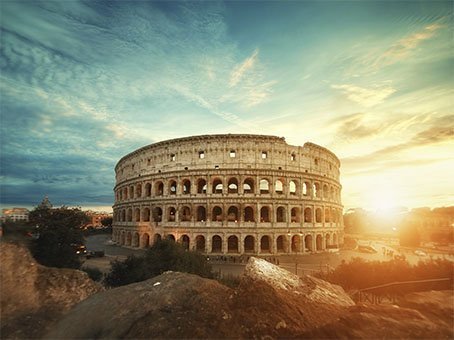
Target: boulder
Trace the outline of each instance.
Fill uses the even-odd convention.
[[[103,290],[102,286],[92,281],[86,273],[78,270],[51,268],[40,265],[36,262],[25,247],[15,244],[1,242],[0,247],[0,282],[1,292],[0,296],[1,316],[1,331],[2,337],[21,338],[37,337],[47,332],[51,324],[74,305],[91,295]]]
[[[149,280],[113,289],[94,295],[77,305],[46,337],[50,338],[232,338],[295,337],[308,328],[331,321],[354,303],[341,288],[311,277],[302,279],[263,260],[251,258],[246,268],[239,287],[234,290],[215,281],[184,273],[168,272]]]

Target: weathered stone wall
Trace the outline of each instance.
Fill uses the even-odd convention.
[[[311,143],[300,146],[287,145],[282,137],[251,135],[210,135],[183,138],[156,143],[137,150],[122,158],[116,166],[116,176],[113,239],[123,246],[146,247],[159,238],[168,237],[184,243],[189,248],[212,254],[262,254],[301,253],[324,250],[337,247],[343,240],[342,208],[340,196],[339,169],[340,163],[336,156],[328,150]]]

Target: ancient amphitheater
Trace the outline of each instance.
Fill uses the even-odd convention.
[[[331,151],[309,142],[301,146],[288,145],[282,137],[261,135],[228,134],[195,136],[164,141],[143,147],[123,157],[115,167],[116,177],[113,232],[113,240],[122,246],[146,248],[158,239],[167,238],[180,242],[187,248],[215,255],[230,254],[299,254],[336,248],[343,243],[343,230],[339,175],[340,161]]]

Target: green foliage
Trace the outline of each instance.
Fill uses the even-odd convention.
[[[39,206],[29,213],[30,224],[36,226],[39,233],[39,238],[31,242],[31,251],[36,260],[40,263],[47,266],[63,268],[80,268],[81,264],[79,257],[75,252],[73,244],[84,244],[84,239],[80,227],[88,220],[87,216],[78,208],[70,208],[64,207],[52,209]]]
[[[107,227],[112,226],[113,218],[111,217],[106,217],[104,218],[100,220],[102,221],[100,221],[103,226]]]
[[[82,268],[82,271],[86,272],[90,278],[91,279],[94,281],[101,281],[103,277],[103,273],[97,268],[91,267],[86,267]]]
[[[330,282],[341,285],[345,289],[361,289],[368,288],[389,283],[418,280],[446,278],[452,278],[454,273],[454,264],[450,261],[442,259],[420,261],[417,265],[412,266],[405,260],[394,260],[386,262],[374,261],[367,262],[360,258],[354,258],[348,263],[342,263],[333,271],[327,274],[321,275],[322,278]],[[389,291],[402,289],[401,287],[387,289]],[[411,290],[417,290],[414,286]],[[404,287],[405,290],[410,288]]]
[[[130,256],[123,262],[117,261],[112,262],[112,266],[111,270],[106,276],[104,281],[107,286],[115,287],[145,280],[161,274],[166,271],[174,271],[185,272],[195,274],[203,277],[212,278],[211,267],[204,256],[196,252],[186,251],[183,246],[167,239],[155,243],[142,257]]]

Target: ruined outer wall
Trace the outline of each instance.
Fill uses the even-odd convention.
[[[342,242],[343,232],[339,176],[340,162],[331,151],[309,142],[301,146],[288,145],[282,137],[255,135],[228,135],[196,136],[164,141],[141,148],[123,157],[115,167],[116,177],[114,215],[114,240],[122,245],[136,247],[148,246],[160,237],[168,237],[184,243],[187,247],[214,254],[238,253],[273,254],[295,252],[319,251],[336,246]]]

